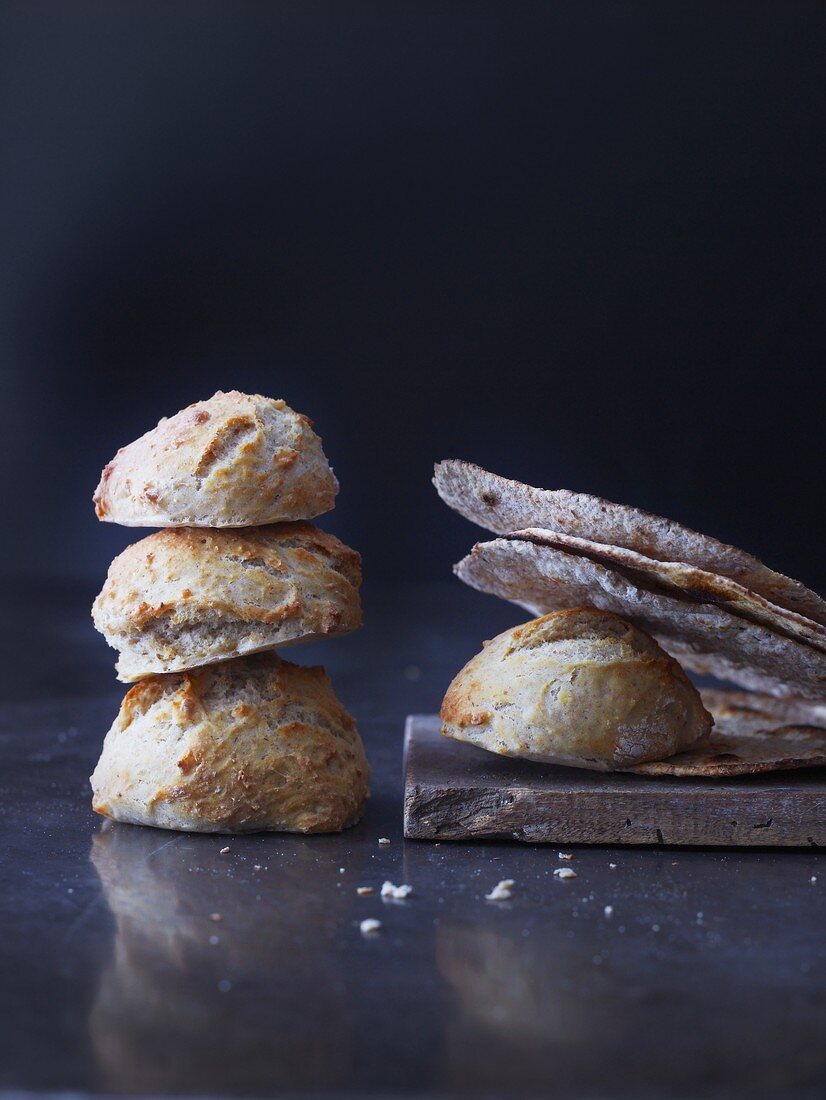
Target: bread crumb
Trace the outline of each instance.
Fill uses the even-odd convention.
[[[612,917],[614,910],[613,906],[607,904],[604,908],[604,914],[606,918]]]
[[[391,843],[389,838],[383,837],[382,837],[378,839],[378,844],[381,845],[388,845]]]
[[[557,857],[561,860],[568,861],[573,861],[573,854],[569,853],[559,852]]]
[[[487,894],[485,895],[485,899],[491,901],[509,900],[512,896],[512,888],[515,884],[515,880],[509,879],[503,879]]]
[[[212,921],[217,922],[222,920],[222,915],[216,912],[210,913],[209,919]]]
[[[810,881],[813,884],[817,882],[817,876],[813,876],[815,875],[811,876]]]
[[[374,918],[368,918],[360,921],[360,930],[363,935],[370,935],[376,933],[381,927],[381,921]]]
[[[609,869],[616,869],[617,865],[616,863],[609,863],[608,865]]]
[[[570,868],[566,867],[554,869],[553,875],[561,879],[572,879],[577,877],[577,873]]]
[[[219,854],[224,855],[229,853],[230,851],[230,846],[226,846],[220,850]]]
[[[363,896],[368,895],[374,893],[374,888],[371,886],[359,886],[356,890],[357,895]]]
[[[262,866],[258,864],[254,864],[256,865],[253,865],[253,870],[256,871],[260,871],[262,868]]]
[[[404,899],[412,893],[413,889],[411,885],[407,884],[396,886],[389,881],[385,881],[382,886],[380,895],[384,898],[389,897],[395,899]]]
[[[340,867],[339,870],[339,874],[345,874],[346,869],[344,867]]]

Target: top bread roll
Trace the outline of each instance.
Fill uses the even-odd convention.
[[[236,392],[218,392],[210,399],[190,405],[121,450],[104,469],[93,499],[99,520],[135,527],[247,527],[290,520],[309,519],[333,509],[339,486],[309,420],[279,400]]]

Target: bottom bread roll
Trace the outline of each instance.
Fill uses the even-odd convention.
[[[117,821],[185,831],[228,833],[269,830],[308,833],[339,831],[359,821],[368,792],[369,768],[355,722],[338,701],[324,668],[296,666],[269,653],[231,660],[184,673],[152,676],[138,683],[125,696],[118,716],[106,737],[100,759],[91,779],[94,811]]]

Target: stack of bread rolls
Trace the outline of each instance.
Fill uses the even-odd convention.
[[[355,723],[337,699],[325,670],[286,663],[275,649],[347,633],[360,627],[360,555],[307,521],[333,508],[339,486],[309,420],[279,400],[237,392],[219,393],[178,413],[120,451],[104,470],[94,498],[98,519],[127,526],[161,528],[129,547],[114,560],[92,610],[95,626],[118,653],[117,678],[133,685],[125,697],[91,779],[94,811],[118,821],[206,833],[278,830],[309,833],[337,831],[359,820],[368,791],[369,768]]]

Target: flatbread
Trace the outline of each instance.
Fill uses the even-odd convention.
[[[530,528],[507,536],[553,546],[586,556],[609,565],[620,565],[626,574],[638,579],[644,587],[660,586],[701,602],[722,604],[734,613],[826,652],[826,627],[804,616],[773,604],[764,597],[750,591],[732,579],[684,563],[658,561],[626,548],[606,545],[588,540],[537,528]]]
[[[751,555],[672,521],[630,506],[612,503],[584,493],[536,488],[492,474],[475,465],[458,460],[447,460],[435,466],[434,484],[444,502],[477,525],[501,535],[534,527],[635,551],[657,561],[681,562],[731,579],[774,604],[826,626],[826,601],[799,582],[773,571]]]
[[[686,667],[710,673],[716,677],[781,697],[796,696],[817,702],[826,701],[826,654],[731,613],[726,608],[640,585],[622,571],[552,546],[510,537],[479,544],[454,568],[458,576],[472,587],[505,598],[538,616],[562,608],[591,606],[616,613],[652,634]]]
[[[704,705],[713,715],[715,723],[707,743],[662,761],[644,763],[623,770],[642,775],[687,778],[708,778],[747,775],[770,771],[826,766],[826,728],[822,725],[808,724],[806,710],[792,705],[783,714],[783,704],[776,699],[762,695],[704,689],[701,693]],[[821,707],[821,721],[826,722],[826,711]]]

